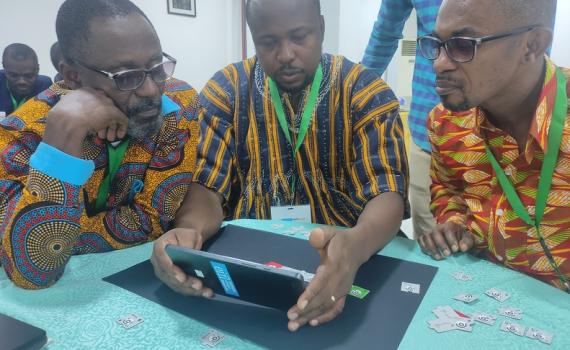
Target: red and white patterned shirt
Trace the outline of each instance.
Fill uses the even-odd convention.
[[[559,288],[563,287],[547,258],[539,242],[535,228],[525,223],[513,210],[494,172],[485,150],[485,141],[510,180],[530,215],[534,217],[535,203],[540,173],[548,142],[548,133],[557,91],[556,66],[547,58],[545,82],[524,150],[520,154],[515,138],[490,124],[481,108],[458,113],[452,112],[439,105],[431,112],[428,124],[430,140],[432,147],[431,189],[432,199],[431,208],[439,224],[451,221],[464,225],[474,234],[476,241],[475,251],[482,254],[488,259],[547,282]],[[570,118],[566,118],[560,150],[544,215],[539,230],[544,238],[563,274],[570,280]],[[563,69],[564,76],[570,77],[570,70]],[[570,91],[569,83],[566,91]]]

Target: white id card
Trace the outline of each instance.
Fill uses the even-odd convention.
[[[290,221],[311,223],[311,209],[310,205],[299,205],[295,206],[271,206],[271,219],[281,221]]]
[[[6,117],[6,113],[4,111],[0,111],[0,120]]]

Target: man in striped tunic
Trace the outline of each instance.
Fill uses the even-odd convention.
[[[299,300],[288,312],[290,330],[295,331],[306,323],[316,326],[332,319],[341,312],[358,268],[396,235],[405,212],[408,179],[402,127],[394,94],[378,74],[342,57],[322,53],[324,23],[318,0],[250,0],[247,5],[247,17],[257,52],[255,57],[229,66],[216,73],[201,93],[201,138],[194,181],[181,211],[186,213],[184,227],[195,228],[175,230],[156,243],[152,259],[157,275],[173,289],[188,295],[212,296],[212,291],[203,287],[200,281],[189,277],[176,267],[164,253],[164,245],[169,244],[198,248],[217,231],[223,218],[271,218],[272,208],[285,205],[309,205],[313,223],[349,227],[344,231],[330,226],[311,231],[310,242],[320,252],[322,259],[315,277]]]

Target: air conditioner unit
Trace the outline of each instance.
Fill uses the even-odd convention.
[[[405,38],[399,41],[398,49],[387,69],[385,75],[385,79],[392,89],[400,101],[402,110],[409,110],[411,104],[412,88],[412,83],[415,64],[416,52],[417,43],[415,39]]]

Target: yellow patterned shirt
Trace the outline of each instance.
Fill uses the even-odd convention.
[[[84,185],[73,184],[48,175],[30,165],[30,160],[39,145],[46,146],[41,142],[48,112],[66,91],[61,85],[56,84],[25,104],[0,122],[0,238],[1,236],[0,255],[2,265],[10,279],[19,286],[31,289],[48,287],[60,278],[71,255],[122,249],[156,239],[169,228],[191,180],[195,164],[195,156],[199,125],[195,119],[198,103],[197,92],[184,82],[173,79],[166,83],[163,99],[164,124],[157,135],[146,140],[131,139],[123,159],[109,188],[109,195],[102,211],[95,210],[95,202],[100,186],[108,171],[108,146],[99,138],[89,138],[84,142],[82,158],[92,162],[95,170]],[[55,164],[71,174],[79,172],[77,168],[65,168],[67,164]],[[164,100],[170,105],[166,111]]]
[[[324,54],[321,60],[323,77],[310,125],[299,151],[293,156],[292,148],[279,125],[269,90],[268,77],[255,57],[229,66],[217,73],[207,84],[200,96],[202,111],[200,115],[201,141],[199,147],[195,180],[221,194],[226,200],[229,216],[235,218],[270,218],[270,205],[311,204],[312,220],[318,223],[351,227],[355,224],[366,203],[374,197],[386,192],[396,192],[406,197],[408,182],[407,162],[398,102],[389,87],[375,72],[353,63],[343,57]],[[301,113],[295,113],[288,95],[282,94],[283,103],[294,145],[297,141]]]

